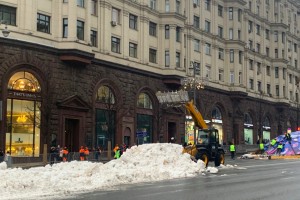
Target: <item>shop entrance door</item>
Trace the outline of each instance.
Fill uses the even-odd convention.
[[[79,149],[79,119],[74,119],[66,118],[65,121],[65,133],[64,131],[65,137],[65,146],[68,148],[69,152],[77,152]]]

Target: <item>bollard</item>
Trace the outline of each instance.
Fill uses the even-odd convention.
[[[7,161],[6,159],[7,168],[12,168],[12,157],[9,155],[7,155]]]

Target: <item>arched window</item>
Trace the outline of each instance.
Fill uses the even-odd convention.
[[[247,124],[252,125],[253,123],[252,119],[249,113],[246,113],[244,116],[244,123]]]
[[[215,107],[212,111],[212,119],[222,120],[222,115],[218,107]]]
[[[148,94],[144,93],[140,93],[138,98],[137,105],[138,107],[143,108],[149,109],[153,109],[152,102]]]
[[[11,156],[39,156],[40,152],[40,140],[41,132],[40,128],[41,116],[42,116],[40,108],[41,108],[41,98],[40,94],[41,90],[40,84],[34,75],[28,72],[20,71],[13,74],[9,80],[7,87],[8,89],[8,94],[6,102],[7,106],[6,111],[6,119],[5,119],[7,128],[6,135],[6,150],[11,152]]]
[[[96,97],[96,101],[98,101],[102,103],[116,104],[115,103],[115,97],[111,89],[107,86],[100,86],[97,92]]]
[[[13,75],[10,79],[8,83],[8,89],[13,90],[15,90],[27,92],[40,92],[41,90],[41,88],[38,81],[32,74],[28,72],[22,71],[23,72],[18,72]]]
[[[263,126],[266,127],[270,127],[270,121],[268,117],[266,117],[263,123]]]

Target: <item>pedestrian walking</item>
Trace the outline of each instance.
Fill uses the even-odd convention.
[[[84,157],[85,159],[83,160],[88,160],[89,158],[89,150],[87,146],[84,151]]]
[[[259,146],[260,150],[260,153],[263,154],[264,152],[264,143],[262,142],[261,141]]]
[[[235,157],[235,153],[236,149],[235,151],[235,146],[232,142],[229,147],[230,152],[231,156],[231,160],[232,158],[234,161]]]
[[[65,148],[62,150],[63,157],[62,155],[63,161],[64,162],[68,161],[67,160],[68,154],[69,153],[67,147],[63,147]]]
[[[95,150],[95,159],[97,162],[100,161],[101,152],[101,148],[98,146]]]
[[[55,163],[56,159],[56,150],[55,146],[52,146],[50,149],[50,163],[51,165]]]
[[[280,142],[277,147],[277,151],[276,154],[280,156],[281,154],[281,152],[283,148],[283,144]]]
[[[84,156],[85,158],[84,151],[85,151],[83,146],[81,146],[79,151],[80,161],[84,161]]]

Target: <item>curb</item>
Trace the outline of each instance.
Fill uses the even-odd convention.
[[[300,155],[281,155],[283,156],[276,155],[272,155],[274,156],[269,156],[268,159],[271,160],[277,160],[292,159],[300,159]]]

